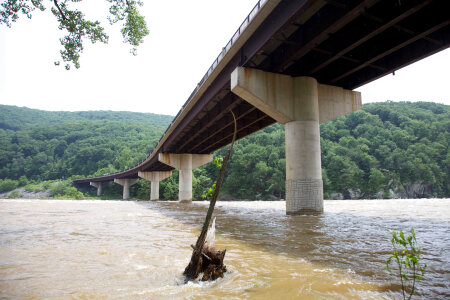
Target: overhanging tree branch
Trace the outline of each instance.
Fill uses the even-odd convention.
[[[54,3],[57,8],[59,11],[61,15],[63,20],[66,21],[67,21],[67,19],[60,7],[56,0],[54,0]]]
[[[72,64],[76,68],[80,67],[79,59],[83,48],[83,42],[84,38],[88,38],[93,43],[99,41],[104,43],[108,43],[108,36],[105,32],[99,21],[95,20],[91,21],[86,18],[83,12],[74,8],[76,2],[81,2],[81,0],[53,0],[53,5],[51,5],[51,11],[56,17],[59,24],[58,28],[64,31],[65,36],[60,39],[63,50],[60,51],[62,59],[67,63],[65,67],[69,69]],[[129,43],[132,47],[130,52],[135,56],[137,53],[137,48],[149,33],[145,19],[140,13],[138,8],[143,5],[143,1],[133,0],[105,0],[111,4],[109,11],[111,15],[108,18],[111,24],[119,21],[123,21],[123,27],[121,31],[124,38],[124,43]],[[4,24],[11,28],[11,23],[16,21],[22,13],[31,19],[32,13],[36,8],[42,11],[46,10],[43,4],[44,0],[5,0],[0,2],[0,24]],[[60,65],[58,60],[54,65]]]

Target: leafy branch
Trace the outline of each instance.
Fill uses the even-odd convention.
[[[4,23],[7,27],[11,27],[12,23],[10,22],[15,22],[19,17],[20,12],[25,15],[30,19],[32,18],[31,12],[37,8],[43,12],[46,8],[41,4],[42,0],[31,0],[32,6],[28,4],[30,1],[26,0],[19,1],[15,0],[7,0],[0,4],[1,9],[0,12],[0,24]]]
[[[203,193],[201,197],[203,199],[205,199],[209,197],[213,197],[214,194],[216,189],[216,183],[218,182],[214,182],[214,184]],[[223,160],[224,159],[223,156],[219,156],[214,158],[213,163],[219,170],[222,168]]]
[[[100,21],[92,21],[86,20],[84,14],[78,10],[69,10],[65,2],[65,1],[57,5],[58,10],[53,7],[50,9],[57,19],[59,23],[58,29],[65,30],[68,34],[59,40],[64,49],[60,51],[62,59],[66,62],[70,62],[78,69],[80,66],[79,62],[80,54],[83,50],[83,38],[86,37],[90,39],[92,43],[99,41],[104,43],[108,43],[108,35],[104,32],[104,28],[100,26]],[[68,63],[64,66],[68,71],[70,68],[70,64]],[[55,62],[55,65],[59,65],[59,62]]]
[[[143,1],[127,0],[126,1],[120,0],[106,0],[112,4],[109,10],[111,14],[115,18],[108,17],[110,24],[125,20],[124,26],[121,30],[122,35],[124,39],[124,43],[128,43],[134,46],[130,51],[133,55],[137,55],[137,46],[143,42],[143,38],[150,33],[149,32],[144,17],[139,14],[138,6],[143,6]]]
[[[393,230],[391,242],[394,249],[391,253],[391,255],[386,262],[386,268],[389,274],[393,276],[397,276],[391,271],[390,264],[395,261],[398,271],[398,276],[401,281],[403,299],[406,299],[405,288],[406,290],[405,284],[412,279],[411,287],[411,291],[408,297],[410,300],[415,290],[416,280],[421,280],[427,265],[420,265],[419,262],[421,251],[421,246],[417,244],[414,228],[412,228],[409,236],[405,237],[404,233],[400,230],[399,234]]]
[[[92,43],[101,42],[107,44],[109,37],[105,32],[99,21],[93,21],[87,20],[82,12],[76,9],[70,9],[68,3],[81,2],[81,0],[53,0],[54,7],[51,7],[52,14],[56,17],[59,24],[58,28],[66,32],[65,36],[59,40],[64,49],[60,51],[63,61],[67,62],[65,68],[69,71],[71,64],[76,68],[80,68],[79,58],[84,48],[83,43],[84,38],[88,38]],[[128,43],[134,47],[130,51],[133,55],[137,55],[137,47],[142,43],[144,38],[149,32],[144,18],[140,13],[138,7],[143,5],[143,1],[127,0],[105,0],[112,4],[108,10],[113,17],[107,17],[111,24],[121,21],[124,21],[123,27],[121,31],[125,43]],[[33,11],[37,8],[41,11],[46,10],[41,0],[7,0],[0,4],[0,24],[4,24],[9,27],[18,19],[20,14],[24,14],[31,19]],[[54,65],[60,65],[60,61],[56,61]]]

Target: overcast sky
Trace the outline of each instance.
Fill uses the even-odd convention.
[[[100,20],[110,36],[109,45],[85,43],[85,48],[80,60],[81,68],[66,71],[63,66],[54,67],[54,61],[61,60],[59,54],[60,46],[59,39],[62,35],[49,9],[44,12],[36,12],[31,20],[23,16],[10,28],[0,25],[0,104],[14,105],[47,110],[65,110],[69,111],[92,110],[120,110],[175,115],[184,103],[213,61],[255,4],[256,0],[228,0],[154,1],[146,0],[142,12],[146,18],[150,33],[138,50],[138,57],[129,54],[130,46],[122,43],[119,24],[110,27],[106,19],[107,1],[95,1],[95,8],[83,2],[88,17]],[[432,101],[450,104],[450,48],[437,54],[405,68],[358,89],[362,94],[363,103],[391,100],[396,101]]]

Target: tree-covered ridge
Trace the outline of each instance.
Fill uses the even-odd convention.
[[[130,167],[146,158],[147,154],[153,149],[172,119],[170,116],[125,112],[51,112],[6,106],[1,106],[0,115],[9,117],[2,120],[2,125],[7,123],[7,129],[16,125],[16,130],[0,129],[0,178],[18,179],[22,176],[35,180],[47,180],[67,178],[73,175],[80,175],[85,176],[115,172]]]
[[[138,123],[144,126],[160,126],[167,127],[172,120],[174,116],[165,115],[161,115],[150,113],[143,113],[120,111],[121,112],[111,111],[81,111],[77,112],[57,111],[56,112],[33,109],[22,107],[3,105],[0,104],[0,129],[18,131],[30,126],[38,127],[47,126],[52,126],[58,123],[62,123],[70,121],[107,120],[112,121],[117,121],[127,123]]]
[[[450,135],[450,107],[442,104],[422,102],[414,103],[403,102],[399,103],[385,102],[364,105],[362,110],[341,117],[321,125],[322,166],[325,196],[335,193],[342,193],[344,197],[351,197],[348,192],[353,190],[357,197],[370,198],[381,192],[377,197],[392,197],[393,192],[403,193],[405,197],[430,196],[450,196],[450,165],[449,147]],[[237,142],[225,185],[226,192],[235,197],[252,199],[256,197],[266,198],[272,195],[284,197],[285,160],[284,147],[284,127],[276,124]]]
[[[344,197],[368,198],[377,197],[450,197],[450,165],[449,147],[450,135],[450,107],[442,104],[430,103],[386,102],[382,103],[365,104],[361,110],[321,125],[322,165],[325,197],[339,192]],[[74,175],[91,176],[123,170],[144,159],[152,151],[172,118],[168,116],[122,112],[83,112],[75,113],[38,111],[8,106],[0,106],[0,116],[10,115],[10,119],[1,119],[2,124],[17,125],[17,130],[0,129],[0,179],[21,179],[45,180],[67,178]],[[223,195],[240,199],[285,198],[285,144],[284,126],[275,124],[236,142],[223,188]],[[212,185],[217,176],[217,170],[211,163],[193,171],[193,197],[199,200],[204,190]],[[178,173],[174,170],[174,175],[161,182],[160,195],[163,199],[176,199],[178,191]],[[141,181],[130,190],[135,197],[148,199],[149,182]],[[110,187],[115,194],[120,195],[120,186],[111,183]],[[213,155],[224,155],[226,149],[222,149]]]
[[[350,188],[360,188],[365,195],[370,196],[389,185],[403,186],[408,194],[408,189],[405,185],[421,183],[430,187],[434,196],[449,195],[450,156],[448,151],[450,138],[450,107],[442,104],[421,102],[415,103],[401,103],[388,102],[364,105],[362,110],[321,125],[322,159],[325,191],[338,192]]]

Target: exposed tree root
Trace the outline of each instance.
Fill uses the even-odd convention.
[[[202,253],[202,265],[201,269],[203,273],[202,281],[211,281],[215,280],[219,278],[223,278],[224,274],[227,270],[225,265],[223,263],[224,258],[227,250],[221,251],[216,251],[213,247],[212,249],[208,249]]]

